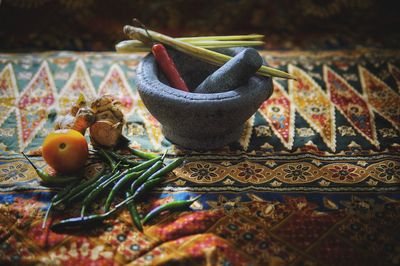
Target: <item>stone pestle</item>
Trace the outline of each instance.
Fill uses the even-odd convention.
[[[250,77],[252,77],[256,72],[262,65],[263,61],[261,57],[258,53],[256,49],[252,48],[246,48],[231,59],[204,80],[194,91],[196,93],[217,93],[224,92],[235,89],[242,85],[246,84]]]

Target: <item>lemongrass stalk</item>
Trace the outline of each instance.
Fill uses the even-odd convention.
[[[203,40],[186,40],[182,42],[193,44],[193,45],[202,47],[206,46],[221,45],[225,45],[228,47],[229,45],[236,46],[241,46],[239,45],[246,46],[261,46],[265,44],[263,41],[221,41],[209,40],[211,41]]]
[[[223,44],[219,44],[217,43],[213,44],[209,44],[193,43],[192,45],[199,47],[205,48],[207,49],[224,48],[241,47],[247,47],[262,46],[262,44],[257,44],[259,45],[243,43],[242,44],[238,43],[228,44],[229,43]]]
[[[216,36],[209,36],[191,37],[187,37],[175,38],[182,41],[193,40],[210,40],[223,41],[227,41],[232,40],[230,41],[237,40],[261,40],[265,37],[264,35],[256,34],[251,34],[249,35],[236,35]]]
[[[124,28],[124,32],[131,38],[143,40],[146,40],[150,42],[154,40],[170,46],[181,52],[186,53],[194,57],[198,58],[202,60],[219,66],[224,64],[232,58],[232,57],[213,51],[203,48],[194,46],[194,45],[180,41],[166,35],[156,32],[149,30],[145,31],[144,29],[127,25]],[[257,71],[258,75],[290,79],[297,79],[288,73],[267,66],[263,66]],[[148,35],[153,39],[151,40]]]
[[[144,52],[149,52],[151,51],[151,47],[148,46],[139,41],[131,40],[126,40],[120,42],[115,45],[115,48],[118,53],[125,53]]]
[[[240,47],[261,46],[265,43],[261,41],[196,41],[184,41],[193,45],[205,48],[219,48]],[[123,53],[142,52],[147,52],[152,51],[150,47],[139,41],[135,40],[126,40],[118,43],[115,47],[117,52]]]

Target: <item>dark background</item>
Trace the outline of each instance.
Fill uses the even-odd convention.
[[[65,50],[114,50],[115,43],[125,38],[122,32],[123,25],[130,24],[132,18],[136,17],[150,28],[174,36],[195,36],[206,35],[262,33],[266,35],[266,48],[279,49],[335,49],[365,47],[390,48],[400,48],[400,28],[399,1],[359,0],[304,0],[260,1],[232,0],[226,1],[176,0],[166,1],[152,0],[9,0],[0,0],[0,51],[7,52],[18,51]]]

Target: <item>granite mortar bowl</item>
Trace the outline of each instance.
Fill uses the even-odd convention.
[[[152,54],[148,54],[140,63],[137,70],[138,91],[144,104],[152,115],[161,123],[164,136],[173,143],[186,149],[199,150],[217,149],[239,139],[242,133],[245,123],[257,110],[264,101],[270,97],[273,91],[272,79],[255,75],[249,79],[247,84],[226,92],[205,94],[195,93],[189,93],[170,87],[164,76],[159,70]],[[189,88],[195,88],[209,75],[219,68],[177,51],[168,50],[182,76]],[[232,56],[240,52],[242,48],[231,48],[227,49],[218,49],[218,51]]]

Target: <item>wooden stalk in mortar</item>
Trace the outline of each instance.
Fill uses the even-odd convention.
[[[136,27],[128,25],[124,26],[124,33],[129,37],[143,42],[144,43],[148,43],[154,40],[164,44],[172,47],[177,50],[190,55],[199,59],[215,65],[221,66],[231,59],[232,57],[210,50],[200,47],[195,46],[189,43],[183,42],[163,34],[157,32]],[[288,79],[292,79],[296,80],[296,77],[290,74],[280,70],[265,66],[261,66],[261,67],[257,72],[257,74],[264,76],[274,77]],[[149,35],[150,36],[152,40],[149,39]]]

